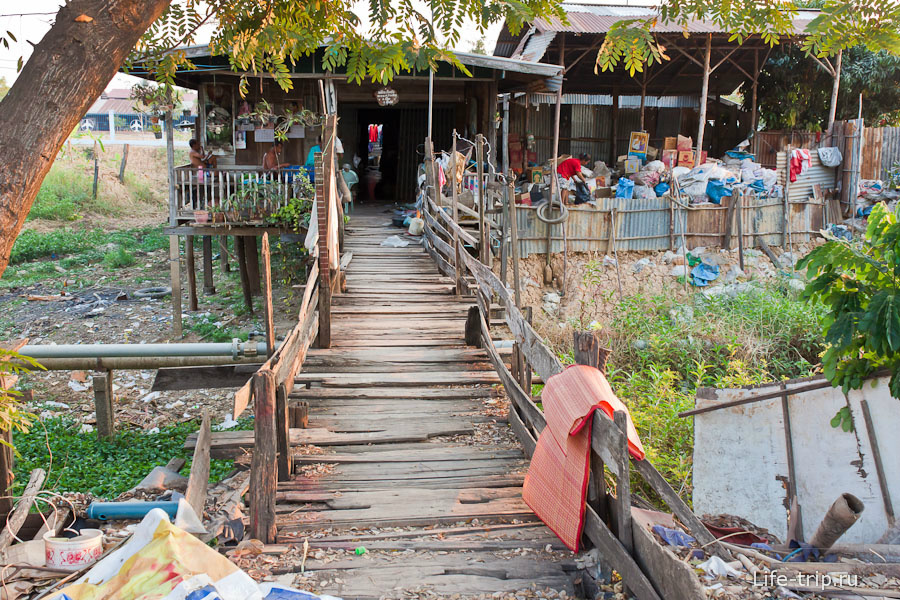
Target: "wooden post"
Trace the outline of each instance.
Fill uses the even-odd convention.
[[[183,333],[182,312],[182,298],[179,239],[178,235],[169,235],[169,241],[170,245],[169,249],[170,279],[173,314],[173,337],[181,339]]]
[[[273,309],[272,288],[270,258],[270,248],[269,244],[268,233],[264,232],[262,236],[262,248],[263,268],[262,272],[263,280],[263,304],[265,328],[267,352],[267,356],[270,357],[274,354],[275,348],[275,335]]]
[[[618,88],[613,88],[612,102],[611,117],[612,125],[610,147],[610,156],[609,165],[616,165],[618,156],[617,151],[618,127],[618,120],[619,98]]]
[[[487,257],[489,240],[486,231],[487,218],[485,214],[487,207],[484,173],[484,136],[479,133],[476,137],[476,166],[478,195],[476,199],[479,215],[479,256],[482,263],[487,265],[488,261]]]
[[[501,236],[501,247],[500,258],[501,262],[500,275],[501,282],[505,285],[507,281],[508,259],[509,250],[508,245],[509,240],[508,238],[510,226],[509,222],[510,214],[509,202],[514,202],[514,191],[505,186],[502,198],[503,202],[503,206]],[[509,156],[509,94],[503,94],[503,103],[502,140],[503,149],[502,160],[502,172],[504,177],[508,177],[510,173]]]
[[[290,442],[287,391],[284,384],[279,384],[276,391],[275,416],[277,451],[277,459],[278,481],[289,481],[293,471],[293,467]]]
[[[12,437],[11,430],[7,429],[6,431],[0,432],[0,439],[6,444],[0,444],[0,513],[8,513],[12,510],[13,506],[10,490],[14,478],[11,443],[12,445]]]
[[[453,222],[458,224],[459,220],[459,213],[458,194],[456,176],[458,167],[457,160],[457,133],[454,128],[451,150],[452,161],[450,183],[451,183],[452,211]],[[453,228],[454,267],[455,269],[455,285],[456,295],[460,296],[462,292],[462,269],[460,252],[459,235],[457,228]],[[428,150],[433,160],[433,148],[430,138]],[[436,198],[439,198],[440,192],[435,186],[436,192]]]
[[[521,290],[518,237],[517,212],[514,183],[510,182],[508,187],[509,201],[509,224],[511,253],[513,272],[513,281],[514,295],[516,306],[521,308]]]
[[[481,330],[479,308],[478,306],[470,306],[467,315],[464,338],[467,346],[481,347]],[[489,322],[489,314],[487,318]]]
[[[750,132],[754,134],[757,130],[758,122],[758,89],[759,67],[759,51],[755,49],[754,52],[754,63],[753,78],[751,90],[751,115]]]
[[[330,318],[331,298],[331,271],[328,238],[330,214],[329,196],[328,192],[329,188],[325,181],[325,173],[324,154],[316,153],[314,158],[315,164],[315,177],[318,237],[317,245],[319,253],[319,292],[318,296],[319,318],[318,344],[320,348],[329,348],[331,339],[331,322]]]
[[[263,368],[255,373],[252,380],[255,406],[254,447],[251,463],[250,488],[250,536],[270,545],[276,541],[276,526],[275,503],[277,484],[277,469],[276,458],[277,452],[276,429],[276,385],[274,373],[269,368]]]
[[[123,149],[123,153],[120,165],[119,173],[118,178],[121,183],[125,184],[125,172],[129,148],[129,144],[124,144]]]
[[[248,272],[244,240],[242,236],[236,236],[235,241],[236,259],[238,263],[241,285],[242,290],[246,307],[249,313],[253,315],[253,304]]]
[[[93,374],[93,384],[96,421],[98,436],[101,440],[111,439],[115,437],[115,421],[114,416],[115,408],[115,404],[113,392],[113,371],[105,371],[107,372]]]
[[[531,397],[532,389],[532,382],[533,376],[532,367],[526,359],[524,363],[522,387],[525,392]],[[533,308],[530,306],[526,306],[523,311],[523,315],[528,323],[531,324],[533,316]]]
[[[588,504],[603,518],[608,514],[604,462],[591,448],[590,453],[590,475],[588,493]],[[576,363],[599,368],[601,350],[598,332],[584,332],[574,331],[574,359]],[[604,354],[603,361],[605,366],[606,357]]]
[[[194,236],[189,235],[185,237],[185,258],[187,269],[187,273],[189,297],[189,310],[194,311],[198,311],[198,304],[196,278],[196,271],[194,247]]]
[[[99,165],[98,144],[95,140],[93,151],[93,159],[94,171],[92,191],[92,197],[95,202],[98,196],[99,172]]]
[[[588,365],[598,369],[605,374],[606,364],[609,355],[611,351],[601,346],[599,335],[596,331],[575,331],[573,335],[574,337],[574,356],[576,364]]]
[[[203,408],[201,426],[196,441],[185,498],[196,514],[202,519],[208,489],[210,472],[211,429],[208,410]]]
[[[706,46],[704,56],[704,62],[700,100],[699,113],[699,121],[697,139],[695,164],[698,166],[702,164],[700,158],[702,153],[707,113],[707,104],[709,88],[711,45],[712,34],[707,34]]]
[[[243,236],[243,240],[245,245],[245,255],[247,266],[250,288],[252,295],[259,295],[262,293],[261,280],[261,276],[259,264],[259,253],[256,242],[256,236]]]
[[[645,67],[642,74],[640,105],[640,128],[641,132],[646,132],[645,121],[646,96],[647,82],[647,67]]]
[[[218,236],[220,257],[220,268],[223,273],[229,273],[230,269],[228,247],[228,236],[222,235],[223,236]]]
[[[629,555],[633,554],[633,544],[631,510],[630,477],[630,462],[627,443],[627,417],[625,411],[614,411],[614,423],[623,432],[624,447],[621,454],[621,461],[617,468],[616,487],[616,532],[619,540],[625,548]]]
[[[739,262],[739,267],[743,272],[744,266],[744,237],[742,217],[743,218],[742,212],[743,206],[743,193],[736,196],[737,204],[736,212],[737,214],[737,228],[738,240]],[[732,200],[736,199],[733,195]]]
[[[840,49],[835,59],[833,76],[834,80],[829,111],[827,130],[829,140],[829,144],[833,144],[833,130],[835,119],[840,84],[842,64],[842,49]]]
[[[299,428],[304,429],[308,427],[309,404],[308,401],[294,401],[289,406],[289,422],[290,428]]]
[[[202,262],[204,286],[204,295],[212,295],[216,293],[213,276],[212,243],[212,236],[206,235],[202,237]]]

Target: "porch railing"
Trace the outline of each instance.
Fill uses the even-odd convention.
[[[298,172],[304,171],[290,170],[266,171],[258,167],[232,167],[213,169],[201,169],[188,165],[174,168],[176,215],[179,220],[192,220],[194,211],[202,210],[213,211],[222,210],[223,205],[232,194],[244,190],[251,184],[272,186],[279,192],[267,195],[267,200],[259,207],[264,215],[268,215],[284,205],[293,196],[293,181]]]

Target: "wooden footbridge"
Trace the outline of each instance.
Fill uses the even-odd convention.
[[[390,214],[373,209],[355,211],[340,248],[336,224],[341,215],[334,190],[320,184],[332,180],[328,146],[318,174],[320,206],[318,256],[306,288],[297,322],[276,352],[235,396],[235,416],[253,401],[256,425],[253,432],[214,432],[211,445],[212,456],[252,455],[249,494],[251,536],[266,543],[267,552],[282,553],[308,542],[310,550],[302,565],[318,591],[347,598],[418,597],[416,593],[465,598],[541,590],[572,595],[588,582],[571,555],[521,500],[521,488],[531,452],[546,421],[528,392],[533,371],[545,379],[563,369],[519,311],[507,288],[465,246],[472,239],[438,203],[433,185],[423,211],[426,222],[425,242],[396,249],[381,243],[399,231],[390,225]],[[717,553],[725,553],[648,461],[629,461],[624,433],[612,420],[598,413],[594,418],[592,473],[603,473],[604,463],[617,481],[608,491],[603,476],[591,478],[584,534],[589,544],[600,549],[604,563],[621,575],[634,596],[641,599],[681,598],[684,585],[702,593],[690,568],[671,564],[646,528],[632,524],[629,469],[638,470],[697,538]],[[352,550],[364,546],[367,552],[317,559],[316,549]],[[582,362],[599,364],[598,344],[577,349]],[[511,352],[499,350],[494,338],[499,324],[513,341]]]

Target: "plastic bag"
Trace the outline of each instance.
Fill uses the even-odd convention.
[[[615,198],[632,199],[633,197],[635,185],[634,182],[629,179],[623,177],[618,179]]]
[[[731,197],[733,193],[733,189],[720,179],[711,179],[707,182],[706,189],[706,193],[712,203],[716,204],[720,204],[723,197],[727,196]]]

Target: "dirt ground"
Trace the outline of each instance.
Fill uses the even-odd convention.
[[[683,278],[684,252],[618,252],[618,260],[602,253],[569,252],[567,257],[561,253],[552,255],[553,283],[544,284],[546,255],[533,254],[520,260],[521,293],[523,306],[532,306],[535,329],[558,350],[570,348],[573,322],[607,324],[612,319],[619,298],[637,295],[665,295],[675,299],[686,299],[699,291],[715,294],[745,282],[763,283],[779,276],[792,275],[799,283],[802,274],[793,272],[792,265],[821,241],[798,245],[793,252],[787,254],[780,248],[772,248],[781,263],[778,269],[760,250],[745,249],[745,269],[740,273],[738,250],[722,251],[716,248],[688,248],[687,252],[700,256],[707,262],[719,265],[720,275],[706,288],[694,287]],[[597,265],[594,278],[586,280],[587,265],[592,262]],[[510,262],[508,269],[508,285],[512,287],[512,267]],[[499,275],[501,262],[495,261],[492,269]],[[558,302],[554,302],[554,294],[559,296]]]

